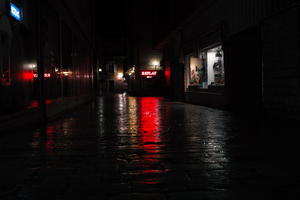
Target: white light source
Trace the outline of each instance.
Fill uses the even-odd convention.
[[[98,71],[101,72],[102,72],[102,68],[99,68]]]
[[[72,74],[72,72],[70,71],[62,71],[62,73],[64,76],[68,76]]]
[[[156,60],[153,60],[152,63],[152,65],[157,66],[161,65],[160,64],[160,62]]]
[[[123,77],[123,72],[122,74],[121,72],[117,74],[117,77],[120,81]]]
[[[27,64],[24,66],[28,69],[33,70],[37,68],[36,64]]]

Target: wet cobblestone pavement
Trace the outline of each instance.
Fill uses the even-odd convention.
[[[45,128],[11,131],[0,136],[0,200],[47,200],[77,199],[84,200],[109,199],[113,200],[140,199],[170,200],[185,199],[193,200],[232,199],[299,199],[300,190],[299,185],[300,181],[298,159],[298,142],[292,139],[288,126],[282,129],[263,127],[259,121],[241,118],[224,111],[177,102],[172,102],[162,98],[154,97],[129,97],[123,94],[113,96],[101,97],[93,104],[83,106],[59,119],[49,123]]]

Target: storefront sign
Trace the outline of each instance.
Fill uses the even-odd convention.
[[[51,74],[49,73],[44,73],[44,78],[51,78]],[[36,73],[34,73],[33,76],[34,78],[38,78],[38,74]]]
[[[152,77],[157,75],[157,71],[152,70],[148,70],[146,71],[141,71],[141,75],[144,76],[146,76],[146,78],[152,78]]]
[[[10,1],[10,15],[15,19],[19,21],[23,20],[22,19],[21,13],[21,9],[17,7],[12,3]]]

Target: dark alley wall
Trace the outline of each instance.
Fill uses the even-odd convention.
[[[0,3],[1,10],[0,21],[0,40],[1,44],[0,51],[0,75],[1,79],[0,90],[0,114],[10,113],[30,107],[36,107],[40,93],[38,72],[38,68],[43,66],[44,76],[42,92],[44,93],[46,100],[46,105],[58,99],[75,96],[83,96],[91,94],[92,79],[92,34],[93,30],[91,18],[93,14],[92,5],[92,1],[61,1],[57,0],[45,1],[40,2],[41,15],[38,17],[38,4],[36,0],[26,0],[12,1],[17,7],[21,9],[22,19],[20,22],[11,17],[7,8],[9,1],[1,0]],[[41,66],[38,66],[38,51],[40,55]],[[38,41],[40,41],[40,49],[38,49]],[[38,29],[38,23],[40,23],[40,27]],[[39,29],[40,35],[37,34]]]
[[[300,115],[299,97],[300,85],[299,56],[295,55],[299,53],[299,0],[234,0],[226,1],[216,0],[214,1],[203,1],[197,5],[192,1],[181,2],[182,9],[177,10],[173,8],[170,2],[162,7],[156,7],[156,25],[161,28],[157,30],[154,46],[163,50],[165,63],[184,63],[184,73],[180,73],[171,64],[170,71],[171,77],[184,77],[185,101],[212,106],[221,105],[212,103],[224,98],[222,106],[238,110],[246,108],[264,109],[269,113],[285,113],[291,115]],[[202,51],[217,45],[221,45],[224,52],[225,84],[221,91],[214,88],[190,90],[189,67],[189,56],[196,56]],[[167,91],[174,91],[177,87],[175,83],[171,83]],[[185,4],[195,6],[185,11]],[[184,15],[176,20],[179,13]]]

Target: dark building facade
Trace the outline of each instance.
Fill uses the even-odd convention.
[[[98,76],[97,76],[99,88],[98,94],[103,94],[108,92],[111,93],[121,93],[125,91],[124,78],[124,58],[122,57],[110,57],[109,59],[105,59],[104,61],[98,69]]]
[[[92,0],[85,1],[57,0],[42,1],[32,0],[0,0],[0,75],[1,79],[0,90],[0,115],[4,115],[19,111],[38,107],[44,102],[48,113],[54,112],[52,104],[55,104],[57,109],[66,102],[78,102],[80,98],[90,96],[92,91],[93,77],[93,52],[94,48],[93,44],[94,36],[93,14],[94,12]]]
[[[124,80],[124,70],[126,67],[127,59],[126,55],[127,47],[127,25],[126,27],[127,19],[127,1],[111,1],[105,3],[105,6],[98,6],[96,15],[97,23],[96,21],[97,49],[97,73],[97,95],[109,92],[109,93],[113,92],[120,93],[124,91],[124,86],[123,88]]]
[[[170,1],[161,6],[157,6],[154,12],[154,23],[162,29],[156,35],[154,44],[156,48],[163,50],[163,64],[165,71],[170,77],[166,77],[167,93],[170,97],[183,99],[188,102],[209,106],[228,108],[234,110],[259,110],[263,109],[270,113],[287,113],[291,116],[300,112],[299,99],[300,95],[299,56],[299,0],[233,0],[227,1],[216,0],[212,1],[188,1],[184,2]]]
[[[98,68],[105,69],[110,63],[114,63],[118,66],[123,65],[124,74],[124,77],[127,77],[124,89],[125,87],[131,94],[152,94],[157,93],[157,91],[165,85],[160,81],[164,78],[162,69],[160,65],[161,55],[161,51],[153,48],[152,43],[153,35],[156,28],[152,26],[152,11],[155,4],[151,1],[124,0],[120,2],[114,1],[108,2],[97,14],[98,23],[97,24],[97,34],[101,39],[99,40],[98,57]],[[101,73],[105,80],[99,80],[99,88],[109,90],[110,86],[108,85],[113,85],[112,75],[104,75],[104,72]],[[143,76],[142,74],[153,70],[158,76]],[[115,77],[114,81],[116,88],[119,81]],[[119,92],[120,88],[115,90]],[[129,71],[131,72],[129,77]]]

